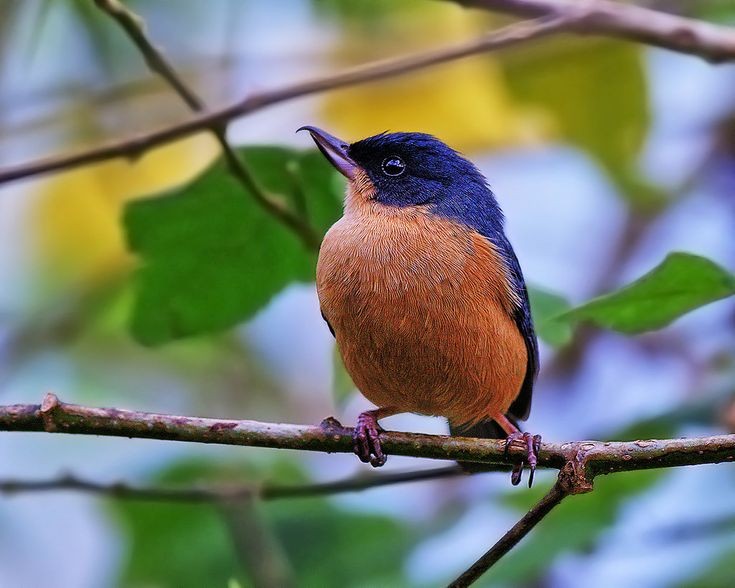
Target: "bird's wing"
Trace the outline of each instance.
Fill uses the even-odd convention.
[[[326,323],[332,336],[335,337],[335,332],[332,326],[329,322],[324,313],[322,309],[321,311],[321,315],[323,319]]]
[[[501,248],[513,287],[520,300],[520,304],[515,310],[512,317],[524,340],[527,352],[527,364],[525,377],[518,396],[509,408],[509,414],[520,420],[527,420],[530,411],[533,387],[539,368],[539,357],[538,344],[532,320],[530,305],[526,284],[517,258],[509,242],[503,237]]]

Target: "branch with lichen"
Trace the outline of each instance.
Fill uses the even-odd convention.
[[[29,431],[125,437],[340,453],[353,453],[352,430],[330,417],[317,426],[268,423],[249,420],[236,420],[180,416],[107,408],[96,408],[61,402],[54,394],[47,394],[40,405],[28,404],[0,406],[0,431]],[[712,437],[622,442],[583,441],[560,443],[542,443],[538,461],[539,467],[559,469],[572,466],[574,493],[591,490],[594,477],[598,475],[626,471],[735,461],[735,435],[721,435]],[[389,454],[445,460],[474,462],[495,465],[511,466],[525,457],[524,448],[512,446],[506,455],[504,441],[398,432],[383,432],[380,441]]]
[[[341,453],[353,452],[352,430],[330,417],[317,426],[268,423],[253,421],[180,416],[107,408],[89,407],[61,402],[54,394],[47,394],[41,404],[0,405],[0,430],[111,436]],[[539,467],[559,469],[559,478],[549,494],[534,507],[485,555],[455,581],[454,586],[468,586],[506,553],[566,496],[593,491],[595,476],[634,470],[729,462],[735,462],[735,435],[719,435],[709,437],[621,442],[581,441],[561,443],[542,443],[538,459]],[[385,431],[380,436],[384,449],[391,454],[431,459],[469,461],[501,467],[514,465],[525,456],[524,448],[512,446],[506,453],[504,441]],[[72,479],[46,483],[5,483],[2,489],[7,492],[64,488],[159,499],[186,500],[226,499],[227,489],[155,490],[108,487]],[[303,496],[367,488],[378,483],[351,480],[317,486],[265,490],[254,487],[230,489],[235,497],[253,493],[272,498]],[[454,468],[441,468],[431,473],[398,474],[390,483],[455,474]]]

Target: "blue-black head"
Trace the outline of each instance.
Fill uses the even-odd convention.
[[[408,132],[380,134],[349,144],[311,125],[300,128],[308,131],[323,154],[338,170],[350,180],[354,180],[360,169],[366,173],[374,187],[371,198],[385,205],[400,207],[425,206],[434,212],[448,216],[472,225],[491,223],[502,228],[502,214],[484,177],[475,165],[440,140],[428,134]]]

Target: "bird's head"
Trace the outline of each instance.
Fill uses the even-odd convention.
[[[350,144],[312,126],[303,126],[299,130],[308,130],[319,149],[338,171],[348,178],[350,185],[350,198],[373,202],[391,207],[424,207],[453,217],[494,216],[502,223],[502,215],[484,177],[474,165],[440,140],[428,134],[403,132],[379,134]]]

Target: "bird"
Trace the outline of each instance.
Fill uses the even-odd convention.
[[[349,144],[313,125],[300,127],[309,133],[323,155],[348,180],[342,216],[327,230],[320,247],[316,272],[316,284],[321,313],[337,343],[345,367],[359,391],[378,408],[360,413],[353,434],[354,451],[362,461],[378,468],[388,459],[380,444],[381,419],[404,412],[446,417],[453,435],[505,439],[506,453],[513,444],[522,444],[525,452],[522,463],[514,465],[510,479],[515,486],[521,481],[524,465],[528,466],[530,487],[538,459],[541,437],[520,431],[517,423],[529,417],[532,394],[539,367],[539,353],[525,281],[517,258],[505,233],[503,213],[485,177],[473,163],[432,135],[416,132],[385,132]]]

